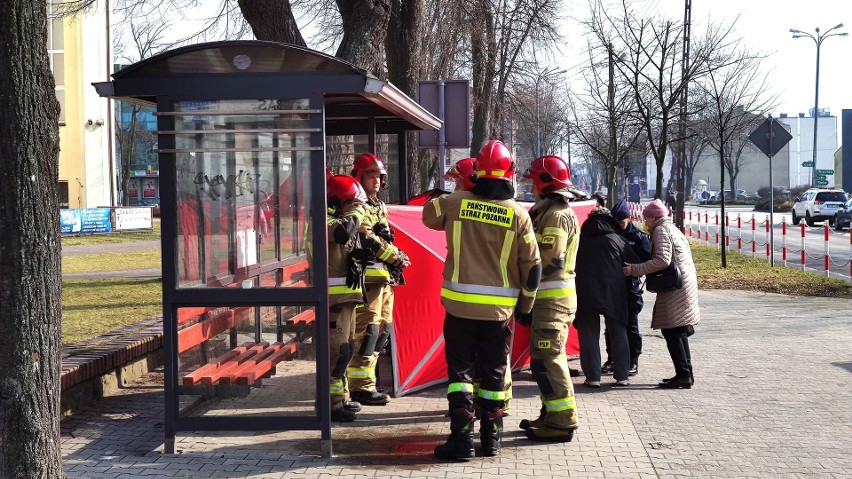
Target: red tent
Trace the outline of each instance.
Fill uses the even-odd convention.
[[[422,206],[403,206],[389,205],[389,219],[396,232],[395,244],[411,257],[412,264],[405,272],[406,285],[395,288],[394,313],[394,324],[392,336],[392,356],[394,376],[394,395],[398,396],[413,392],[447,380],[447,371],[442,330],[445,311],[440,302],[440,293],[446,248],[445,232],[428,229],[421,223]],[[511,366],[516,370],[529,363],[529,329],[522,327],[515,328],[511,322],[514,329]],[[597,203],[590,201],[572,202],[572,207],[582,223]],[[566,349],[569,355],[576,355],[579,351],[576,332],[571,328]],[[532,203],[521,203],[529,209]]]

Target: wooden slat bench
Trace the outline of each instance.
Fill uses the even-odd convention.
[[[242,386],[250,386],[263,377],[271,376],[279,362],[293,357],[298,350],[299,343],[296,339],[286,342],[264,343],[247,342],[212,360],[191,372],[183,375],[180,383],[185,387],[203,386],[202,387],[235,385]],[[214,314],[206,313],[208,317],[180,329],[178,333],[178,353],[184,353],[197,346],[205,346],[206,342],[225,332],[233,330],[245,321],[251,319],[251,308],[237,308],[220,311]]]

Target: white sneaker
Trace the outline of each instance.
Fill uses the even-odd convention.
[[[625,386],[629,386],[630,384],[629,380],[625,380],[618,380],[616,381],[615,386],[623,387]]]

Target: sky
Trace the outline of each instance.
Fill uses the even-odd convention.
[[[813,33],[816,27],[824,31],[840,23],[847,23],[849,27],[838,30],[851,32],[849,37],[829,37],[821,47],[819,102],[820,108],[828,107],[833,115],[838,117],[838,146],[841,109],[852,107],[852,5],[852,0],[692,0],[693,39],[709,22],[736,22],[735,30],[750,48],[770,55],[762,64],[770,74],[770,82],[778,97],[778,108],[772,112],[777,118],[782,112],[794,117],[799,113],[807,114],[814,105],[816,48],[814,42],[808,38],[793,39],[789,29],[794,28]],[[573,73],[574,80],[578,80],[578,65],[585,63],[584,53],[586,42],[583,29],[568,19],[562,29],[564,38],[560,54],[548,61]],[[658,14],[682,20],[685,0],[633,0],[634,7],[644,16]],[[585,16],[589,0],[563,0],[565,4],[564,16]],[[201,10],[209,10],[218,5],[219,0],[201,0]],[[311,35],[312,29],[308,27],[302,30],[307,38]],[[191,21],[183,21],[183,27],[173,30],[186,30]]]
[[[843,108],[852,109],[852,17],[852,0],[692,0],[693,40],[709,22],[728,23],[736,21],[735,30],[749,48],[770,54],[762,64],[766,72],[770,73],[770,83],[778,97],[778,106],[772,113],[777,118],[781,112],[795,117],[799,112],[807,114],[814,107],[816,58],[815,42],[807,38],[793,39],[789,30],[793,28],[814,34],[817,27],[823,32],[840,23],[845,23],[847,27],[836,30],[850,32],[850,36],[827,38],[820,48],[819,108],[829,107],[832,115],[838,116],[838,145],[841,112]],[[685,0],[634,0],[634,7],[645,16],[650,16],[652,12],[682,20]],[[584,49],[585,41],[579,28],[572,28],[569,20],[567,32],[576,31],[577,35],[566,34],[563,51],[569,52]],[[579,9],[585,8],[586,0],[565,0]]]

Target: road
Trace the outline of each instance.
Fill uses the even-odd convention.
[[[766,212],[755,212],[749,207],[726,208],[729,224],[725,234],[730,238],[729,251],[738,251],[738,238],[742,240],[742,251],[750,255],[752,250],[752,243],[756,243],[756,252],[755,257],[766,258],[766,244],[770,235],[766,230],[766,225],[770,215]],[[792,226],[790,213],[775,213],[773,217],[773,225],[775,264],[783,264],[783,248],[785,242],[787,249],[787,266],[801,267],[801,253],[802,247],[801,226]],[[829,239],[830,273],[832,277],[850,281],[850,256],[852,252],[849,230],[838,232],[829,227]],[[693,237],[697,237],[700,230],[702,242],[709,233],[709,244],[715,245],[717,229],[716,216],[720,214],[720,208],[696,207],[687,207],[684,225],[687,230],[692,226]],[[825,272],[825,231],[822,222],[812,227],[805,226],[806,269],[821,273]],[[786,242],[782,232],[782,221],[787,223]],[[742,229],[738,228],[738,215],[742,224]],[[752,217],[755,224],[755,231],[752,230]],[[709,221],[709,226],[705,221],[705,213]],[[692,212],[692,221],[690,222],[690,212]]]

